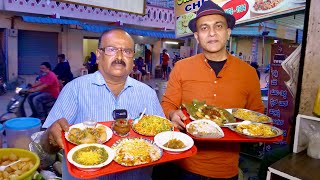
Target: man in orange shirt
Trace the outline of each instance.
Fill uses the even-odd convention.
[[[180,129],[184,129],[185,125],[183,120],[187,119],[180,109],[182,103],[191,103],[193,99],[204,101],[210,105],[214,105],[223,108],[244,108],[260,112],[264,112],[264,107],[262,103],[261,97],[259,80],[255,69],[238,58],[229,54],[226,49],[226,44],[231,34],[231,30],[235,24],[235,18],[231,15],[225,13],[223,9],[211,1],[206,1],[199,9],[195,18],[189,22],[189,28],[194,32],[194,36],[204,52],[177,62],[170,75],[166,91],[162,100],[162,106],[167,117]],[[238,179],[238,163],[240,147],[239,143],[211,142],[194,141],[198,149],[198,153],[194,156],[177,162],[181,169],[177,179],[226,179],[233,180]]]

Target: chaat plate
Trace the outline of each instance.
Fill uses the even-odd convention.
[[[283,131],[280,129],[276,127],[270,125],[259,123],[253,123],[249,124],[240,124],[232,126],[229,126],[229,129],[239,134],[240,135],[251,138],[273,138],[279,136],[283,134]]]
[[[135,119],[132,123],[132,129],[137,133],[146,136],[154,136],[162,132],[169,131],[173,130],[173,125],[171,121],[165,118],[159,116],[153,115],[146,115],[139,119]]]
[[[269,117],[264,114],[254,111],[246,109],[238,108],[233,108],[232,111],[232,115],[236,118],[244,121],[245,120],[246,120],[257,123],[271,123],[273,122],[272,118]]]
[[[162,157],[163,153],[162,149],[161,149],[152,141],[147,139],[141,138],[122,138],[113,144],[111,148],[115,151],[115,156],[114,161],[121,165],[126,166],[133,166],[150,163],[158,160]]]
[[[233,117],[231,113],[226,110],[225,109],[209,105],[206,104],[205,101],[192,100],[194,101],[190,104],[184,104],[182,105],[186,108],[191,120],[196,120],[205,119],[210,120],[214,122],[220,126],[223,126],[223,124],[228,123],[236,122],[235,118]]]
[[[87,126],[83,123],[78,123],[80,124],[76,124],[69,127],[69,131],[65,132],[65,136],[66,140],[72,143],[77,145],[84,144],[91,144],[95,143],[102,144],[106,142],[111,138],[113,134],[112,130],[108,127],[104,125],[100,124],[95,125],[95,127]]]

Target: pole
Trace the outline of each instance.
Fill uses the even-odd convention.
[[[262,60],[261,64],[263,67],[264,63],[264,55],[265,41],[265,37],[263,34],[262,38],[263,36],[262,41]]]

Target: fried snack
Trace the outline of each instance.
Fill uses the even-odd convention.
[[[102,125],[95,128],[89,128],[89,127],[82,130],[79,128],[73,128],[69,130],[68,139],[73,143],[78,144],[76,145],[83,144],[87,144],[98,143],[100,144],[106,141],[107,137],[106,128]]]
[[[21,161],[15,164],[8,167],[3,171],[0,171],[0,179],[14,179],[18,177],[28,171],[33,168],[35,164],[34,164],[30,158],[26,157],[20,157],[17,155],[13,153],[12,153],[7,156],[2,156],[2,158],[0,160],[0,165],[7,165],[11,163],[20,159]]]
[[[143,116],[138,122],[133,124],[133,129],[138,133],[142,135],[150,136],[154,136],[158,134],[159,133],[166,131],[170,131],[172,129],[173,125],[170,121],[164,118],[158,116],[146,115],[148,116]]]

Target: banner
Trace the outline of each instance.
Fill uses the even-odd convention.
[[[306,0],[267,0],[269,1],[261,0],[212,0],[224,9],[226,13],[232,14],[236,19],[236,24],[258,20],[293,12],[305,9]],[[182,37],[192,35],[192,33],[188,26],[189,21],[195,17],[196,17],[196,12],[204,2],[208,0],[175,0],[176,29],[176,37]]]
[[[84,5],[100,8],[104,8],[113,10],[117,11],[121,11],[131,13],[143,15],[145,14],[146,4],[145,0],[134,0],[134,4],[132,0],[58,0],[56,1],[61,1],[66,3],[70,3]]]
[[[288,130],[292,127],[292,123],[294,118],[294,98],[285,84],[285,82],[289,80],[290,76],[285,72],[281,64],[297,47],[296,45],[273,44],[271,50],[271,57],[269,83],[268,108],[267,115],[273,119],[273,125],[283,130],[283,134],[284,138],[283,141],[276,143],[281,145],[286,144],[286,140],[291,139],[288,137]],[[271,146],[267,146],[267,150],[269,150]]]

